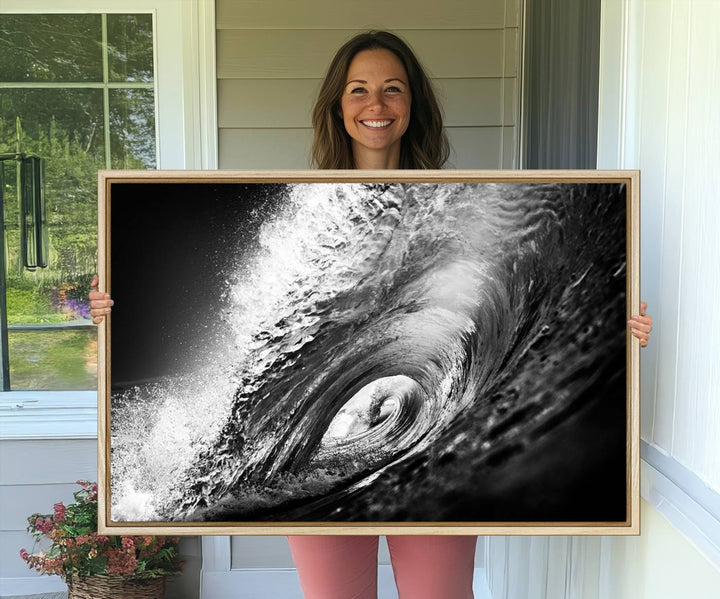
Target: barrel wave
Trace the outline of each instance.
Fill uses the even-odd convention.
[[[218,358],[213,369],[131,386],[113,393],[112,463],[114,520],[315,522],[324,521],[360,522],[624,519],[625,481],[625,186],[607,183],[438,183],[348,184],[310,183],[284,185],[250,241],[239,250],[235,269],[224,292],[230,309],[217,325],[232,332],[226,347],[206,349]],[[590,481],[619,469],[616,493],[586,513],[567,507],[596,489]]]

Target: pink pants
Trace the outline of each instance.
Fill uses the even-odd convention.
[[[288,540],[304,594],[306,599],[377,599],[377,566],[378,536],[289,536]],[[395,579],[400,599],[473,599],[472,587],[476,536],[387,536]]]

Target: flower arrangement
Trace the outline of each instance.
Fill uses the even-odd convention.
[[[96,576],[116,576],[135,579],[151,579],[179,572],[183,566],[178,557],[178,539],[154,536],[106,536],[97,533],[97,484],[86,481],[76,481],[82,488],[74,493],[75,502],[66,506],[62,503],[55,504],[53,515],[34,514],[29,517],[27,530],[35,539],[34,552],[42,544],[51,541],[50,547],[31,554],[25,549],[20,550],[20,557],[41,574],[59,575],[70,584],[76,577],[80,579]]]

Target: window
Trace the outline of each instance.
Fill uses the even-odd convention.
[[[150,85],[144,89],[155,88],[156,167],[167,169],[202,168],[217,168],[217,133],[215,55],[215,3],[211,0],[147,0],[141,4],[124,0],[24,0],[20,2],[4,2],[0,1],[0,28],[8,16],[81,15],[97,19],[99,14],[137,14],[140,5],[145,15],[152,15],[152,29],[154,49],[154,86]],[[0,394],[0,439],[94,438],[97,430],[96,393],[94,386],[86,391],[38,390],[16,390]],[[92,198],[96,197],[94,171],[90,182]],[[42,356],[31,356],[39,368],[43,368]],[[6,92],[12,86],[0,86],[0,103]],[[4,49],[0,54],[0,61],[5,60]],[[97,224],[93,220],[92,227],[93,233]],[[137,80],[133,83],[149,83]],[[109,83],[120,83],[109,79]]]
[[[4,227],[3,246],[5,261],[7,340],[4,389],[93,389],[97,387],[96,330],[89,319],[87,299],[91,277],[97,270],[97,169],[155,168],[156,150],[153,14],[142,14],[17,14],[0,16],[0,148]],[[20,208],[19,158],[38,155],[44,162],[44,215],[47,234],[47,267],[28,268],[21,252],[23,225]]]

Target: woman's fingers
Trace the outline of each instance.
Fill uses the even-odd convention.
[[[93,298],[91,295],[90,300],[90,305],[91,309],[102,308],[108,308],[114,305],[114,301],[113,301],[108,294],[101,294],[100,296]]]
[[[96,289],[99,283],[98,275],[94,275],[91,283],[91,287],[94,288],[89,294],[90,306],[90,314],[94,324],[100,324],[103,320],[105,316],[111,312],[111,307],[115,304],[108,293],[102,292]]]
[[[646,314],[647,305],[646,302],[641,302],[640,307],[640,314],[632,316],[628,323],[632,333],[639,340],[641,347],[646,347],[648,344],[649,336],[652,329],[653,318]]]
[[[629,319],[628,324],[631,328],[639,330],[643,332],[648,333],[652,330],[652,321],[649,317],[635,316],[630,320]]]
[[[649,332],[634,328],[630,328],[633,335],[639,339],[649,340]]]

